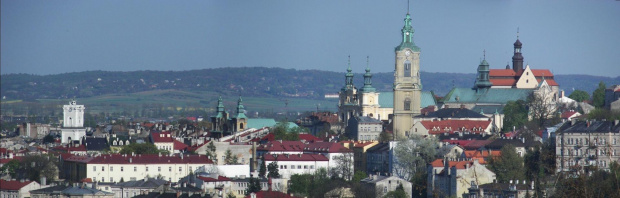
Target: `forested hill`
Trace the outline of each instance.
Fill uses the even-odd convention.
[[[29,100],[40,99],[81,98],[109,94],[123,94],[162,89],[175,89],[189,91],[214,91],[224,95],[242,95],[248,97],[256,96],[267,97],[286,97],[323,98],[325,93],[337,93],[344,84],[344,72],[336,72],[313,70],[302,70],[259,67],[236,67],[183,71],[138,71],[126,72],[92,71],[49,75],[7,74],[1,76],[1,87],[0,94],[8,100]],[[441,96],[448,92],[453,86],[460,87],[469,87],[473,85],[475,74],[439,73],[422,72],[421,76],[424,90],[434,91],[437,95]],[[598,82],[603,81],[609,84],[620,84],[620,76],[615,78],[583,75],[555,75],[556,81],[569,93],[574,89],[584,90],[590,93],[597,87]],[[373,86],[379,91],[391,91],[393,81],[393,73],[375,73],[373,77]],[[357,87],[363,87],[363,74],[356,73],[354,79]]]

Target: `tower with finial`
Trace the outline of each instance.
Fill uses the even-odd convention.
[[[378,117],[379,99],[378,101],[379,94],[376,90],[372,85],[372,75],[370,71],[369,62],[369,58],[367,55],[367,65],[365,71],[367,72],[363,75],[364,77],[364,86],[360,90],[359,95],[359,99],[361,103],[361,115],[364,116],[372,117],[376,119],[381,119]]]
[[[68,105],[63,105],[63,123],[61,131],[61,143],[65,144],[66,143],[70,143],[74,141],[81,141],[86,134],[86,130],[84,127],[84,117],[85,109],[84,105],[78,105],[75,99],[72,99]]]
[[[410,135],[410,130],[413,125],[413,117],[420,114],[421,107],[421,90],[422,86],[419,73],[420,67],[420,48],[414,44],[413,38],[414,30],[412,26],[411,17],[408,11],[404,20],[404,25],[401,31],[402,41],[395,49],[396,62],[395,63],[395,75],[393,87],[394,93],[393,131],[396,138],[404,138]]]
[[[476,88],[480,91],[481,90],[491,88],[492,84],[489,80],[489,65],[487,61],[486,60],[486,50],[484,50],[483,53],[483,57],[484,57],[480,64],[478,68],[477,79],[476,77],[475,88]]]
[[[351,59],[349,55],[348,60],[347,74],[346,72],[345,77],[345,83],[339,93],[339,98],[338,111],[340,120],[344,125],[346,127],[350,118],[354,117],[359,115],[360,111],[359,103],[358,98],[357,88],[354,86],[353,81],[354,74],[352,72],[351,63]]]
[[[512,58],[513,64],[513,71],[519,75],[523,72],[524,69],[523,64],[524,57],[522,56],[521,47],[522,49],[522,44],[519,39],[519,28],[517,31],[517,39],[515,43],[514,44],[514,54]]]
[[[242,131],[246,129],[247,127],[247,117],[245,114],[245,110],[243,105],[243,101],[240,95],[239,97],[237,107],[237,113],[235,117],[234,116],[235,126],[235,130],[233,131]]]

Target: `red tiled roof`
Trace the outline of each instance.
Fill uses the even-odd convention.
[[[553,74],[549,71],[551,70],[545,69],[531,69],[531,70],[534,75],[534,76],[539,77],[553,77]]]
[[[483,133],[488,127],[491,123],[491,121],[485,120],[442,120],[438,121],[419,121],[429,132],[429,134],[441,134],[446,132],[451,133],[463,131],[463,127],[466,131],[473,133]],[[433,131],[433,129],[437,129],[437,131]],[[448,128],[448,131],[445,129]]]
[[[131,164],[129,163],[138,164],[208,164],[213,162],[204,155],[183,155],[182,159],[179,155],[173,155],[171,156],[167,155],[149,154],[133,155],[110,154],[105,155],[100,155],[95,157],[79,156],[74,156],[67,159],[64,161],[70,161],[82,163],[95,164]]]
[[[465,150],[464,153],[467,159],[468,158],[487,158],[491,156],[492,156],[496,157],[501,155],[501,151],[497,151],[491,150],[493,151],[485,150],[480,151],[478,150]]]
[[[154,132],[150,134],[154,143],[159,142],[173,142],[174,140],[170,132],[162,132],[160,133]]]
[[[14,156],[13,158],[6,158],[0,159],[0,164],[5,164],[11,161],[12,160],[14,160],[21,161],[22,157],[18,156]]]
[[[513,79],[489,79],[493,86],[514,86],[516,84],[517,80]]]
[[[10,190],[15,191],[19,190],[25,186],[33,182],[34,181],[28,181],[22,182],[15,180],[16,181],[0,179],[0,189],[3,190]]]
[[[465,169],[467,164],[473,165],[473,161],[448,161],[448,166],[451,167],[455,167],[458,169]],[[434,167],[444,167],[444,160],[442,159],[436,159],[435,161],[431,162],[431,165]]]
[[[320,154],[280,154],[275,156],[271,154],[265,154],[264,156],[264,160],[267,161],[327,161],[330,160],[326,157]]]
[[[309,143],[304,149],[304,151],[312,152],[327,153],[340,153],[351,152],[353,151],[349,149],[338,143],[332,142],[312,142],[314,143]]]
[[[443,142],[448,142],[450,144],[463,146],[468,144],[474,141],[472,140],[451,140],[447,139],[445,140],[440,140]]]
[[[189,147],[185,144],[177,140],[174,140],[173,144],[174,150],[184,150]]]
[[[86,146],[84,145],[73,146],[69,145],[70,146],[58,146],[53,148],[60,151],[66,151],[70,152],[75,151],[87,151]]]
[[[511,69],[490,69],[489,72],[489,77],[506,76],[516,76],[516,73]]]
[[[298,136],[300,140],[305,140],[306,142],[321,141],[323,141],[317,137],[314,136],[310,134],[299,134]],[[270,133],[261,139],[261,141],[273,141],[275,140],[275,136],[274,133]]]
[[[299,141],[286,141],[274,140],[276,141],[271,141],[258,147],[257,146],[257,150],[261,150],[271,152],[277,151],[296,152],[303,152],[304,147],[305,149],[305,145],[303,142]]]
[[[464,145],[462,145],[465,149],[472,150],[479,149],[479,148],[484,146],[492,142],[494,140],[471,140],[473,141],[468,144]]]
[[[566,111],[562,113],[561,118],[565,119],[569,118],[574,115],[578,113],[579,112],[573,111]]]
[[[207,177],[199,176],[198,178],[204,181],[205,182],[215,182],[228,181],[232,181],[231,179],[223,176],[219,176],[219,174],[217,179],[216,179],[212,177]]]
[[[0,148],[0,154],[12,153],[12,151],[5,148]]]
[[[559,86],[559,84],[553,79],[545,79],[545,80],[549,86]],[[543,79],[537,79],[537,81],[539,84],[542,80]]]
[[[92,178],[85,178],[81,180],[80,181],[80,182],[87,183],[93,183]]]

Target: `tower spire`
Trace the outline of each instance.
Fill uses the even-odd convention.
[[[365,70],[367,72],[363,75],[364,77],[364,85],[361,90],[363,92],[374,92],[377,90],[373,87],[372,86],[372,82],[371,77],[372,79],[372,74],[370,73],[369,62],[369,56],[367,56],[367,66]]]

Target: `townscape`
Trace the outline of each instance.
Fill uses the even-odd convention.
[[[316,110],[294,115],[264,117],[248,113],[253,107],[244,103],[244,95],[230,101],[220,96],[205,116],[178,116],[167,118],[91,116],[87,105],[81,104],[79,98],[68,100],[56,110],[62,112],[57,119],[40,119],[35,116],[2,113],[3,130],[0,145],[0,198],[87,197],[404,197],[520,197],[620,197],[620,84],[610,85],[601,84],[592,94],[577,89],[567,96],[551,70],[526,63],[522,49],[527,48],[527,41],[520,40],[518,31],[514,40],[501,43],[511,51],[510,64],[503,66],[489,64],[482,49],[482,61],[470,64],[476,75],[474,85],[456,85],[444,96],[425,89],[420,79],[422,47],[414,42],[414,26],[409,13],[404,14],[404,22],[400,32],[401,42],[395,44],[394,78],[392,91],[378,91],[373,85],[373,74],[368,64],[361,77],[353,73],[350,60],[343,77],[344,82],[324,96],[337,101],[337,111]],[[363,85],[354,83],[355,78],[363,78]]]

